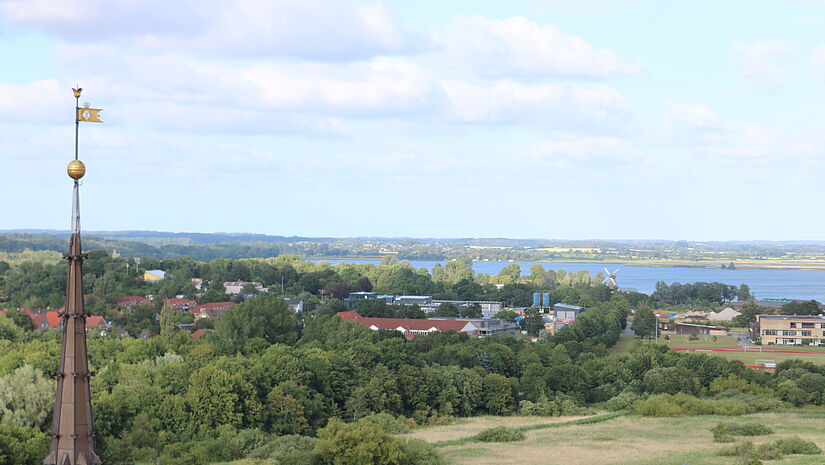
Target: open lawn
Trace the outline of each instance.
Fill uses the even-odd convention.
[[[696,417],[652,418],[625,416],[594,424],[564,426],[526,432],[527,440],[510,443],[492,443],[470,442],[438,448],[450,463],[460,465],[646,465],[732,465],[740,463],[738,458],[717,456],[716,453],[724,444],[715,443],[710,429],[720,421],[735,422],[759,421],[773,428],[775,433],[767,436],[751,438],[757,444],[795,435],[815,442],[820,448],[825,449],[825,412],[794,410],[780,413],[767,413],[736,417],[701,416]],[[488,416],[466,420],[459,424],[438,428],[439,435],[427,437],[434,442],[479,431],[493,424]],[[781,460],[768,462],[777,465],[812,465],[825,463],[825,455],[793,455]],[[536,419],[512,417],[511,426],[522,426]],[[421,437],[417,431],[410,436]],[[546,424],[549,419],[539,419]],[[429,427],[426,432],[437,430]]]
[[[475,435],[485,429],[499,426],[516,427],[555,423],[561,423],[586,417],[575,416],[547,417],[526,416],[522,417],[518,416],[505,417],[499,416],[481,416],[468,419],[463,418],[449,425],[425,427],[416,429],[403,437],[422,439],[432,443],[459,439]]]
[[[796,359],[813,363],[825,365],[825,353],[819,354],[803,354],[781,353],[772,353],[751,351],[747,352],[707,352],[699,352],[710,355],[723,357],[732,360],[741,360],[745,365],[750,366],[757,365],[756,360],[773,360],[776,364],[783,361]],[[825,464],[825,458],[822,463]]]
[[[674,349],[681,349],[685,348],[694,349],[719,348],[738,348],[739,345],[734,336],[716,336],[714,341],[714,336],[699,336],[699,340],[689,341],[689,336],[683,335],[670,335],[670,341],[666,340],[661,336],[659,338],[659,343]]]

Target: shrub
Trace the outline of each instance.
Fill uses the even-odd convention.
[[[717,451],[717,455],[724,456],[749,456],[754,454],[755,448],[754,444],[750,441],[746,441],[729,446],[724,447]]]
[[[480,441],[485,442],[508,442],[519,441],[525,439],[525,435],[521,431],[511,428],[501,426],[487,429],[477,434],[475,438]]]
[[[268,459],[275,460],[280,463],[299,465],[310,465],[313,461],[313,456],[312,451],[318,439],[312,437],[297,435],[274,436],[272,440],[249,453],[247,457],[252,458]]]
[[[773,430],[766,426],[760,423],[751,423],[741,424],[720,422],[711,430],[714,434],[714,439],[718,442],[733,442],[718,439],[733,436],[759,436],[772,434]]]
[[[672,396],[664,394],[649,397],[648,399],[637,401],[633,406],[634,411],[638,414],[643,416],[664,417],[678,416],[683,412],[682,408],[672,400]]]
[[[423,440],[417,439],[407,439],[400,443],[402,452],[406,455],[406,459],[405,464],[414,465],[444,465],[444,460],[432,445]]]
[[[784,438],[776,440],[773,444],[781,453],[790,455],[795,454],[814,455],[821,454],[821,449],[814,443],[795,436],[794,437]]]
[[[624,391],[605,402],[605,407],[607,410],[614,411],[624,410],[630,408],[634,403],[640,399],[639,395],[630,391]]]
[[[400,434],[409,433],[410,429],[408,425],[400,421],[390,414],[384,413],[372,414],[359,419],[357,423],[362,423],[371,424],[377,426],[385,432],[389,434]]]

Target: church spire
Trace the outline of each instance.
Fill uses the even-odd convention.
[[[60,360],[58,369],[55,373],[57,380],[57,387],[52,425],[50,453],[42,463],[49,465],[90,465],[102,463],[94,451],[94,433],[89,382],[91,374],[88,367],[86,339],[86,316],[83,297],[82,264],[86,257],[82,252],[80,234],[79,191],[79,181],[85,173],[85,166],[75,155],[75,160],[69,163],[68,174],[74,180],[72,208],[72,231],[68,253],[63,255],[68,263],[68,275],[66,304],[61,315],[62,339]],[[75,97],[79,99],[80,89],[76,89]]]

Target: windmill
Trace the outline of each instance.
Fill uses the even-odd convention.
[[[619,288],[616,278],[617,273],[621,270],[617,269],[611,273],[606,267],[604,270],[607,277],[602,281],[606,286],[612,290],[618,290]]]

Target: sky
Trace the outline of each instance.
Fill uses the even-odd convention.
[[[81,123],[80,158],[88,165],[80,199],[85,230],[152,230],[186,232],[247,232],[289,236],[480,237],[580,239],[765,240],[822,240],[825,222],[821,209],[825,186],[825,0],[509,0],[367,0],[1,0],[0,9],[0,158],[5,174],[0,191],[0,229],[69,229],[71,184],[64,167],[73,158],[74,104],[71,88],[78,84],[84,89],[81,101],[102,109],[103,124]]]

